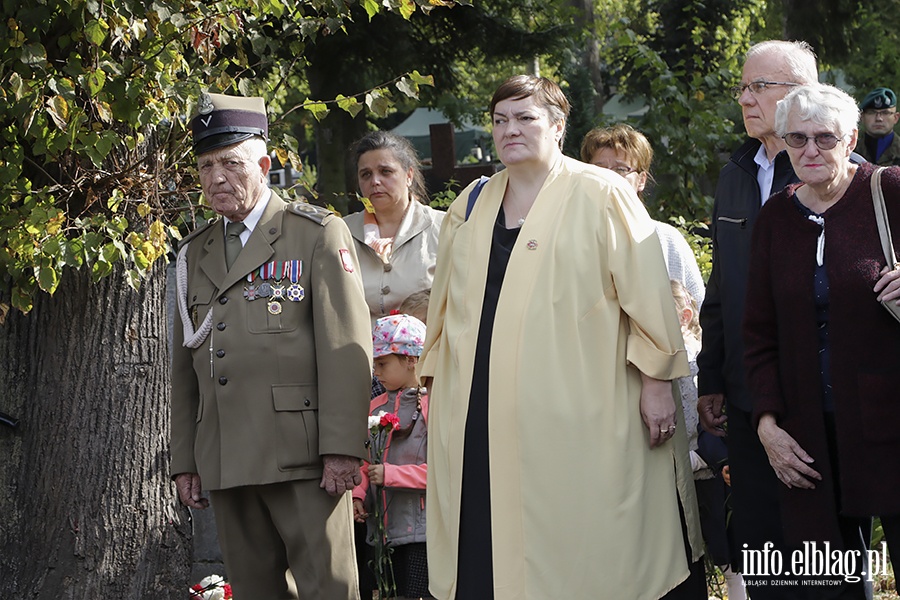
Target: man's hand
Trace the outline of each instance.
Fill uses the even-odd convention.
[[[815,489],[815,484],[812,480],[822,480],[821,474],[808,465],[815,462],[786,431],[778,426],[772,413],[766,413],[759,419],[758,434],[769,458],[770,463],[778,478],[789,488]]]
[[[724,411],[725,395],[720,393],[700,396],[698,399],[697,408],[700,422],[705,431],[718,437],[724,437],[726,433],[723,426],[727,419]]]
[[[199,474],[193,473],[182,473],[175,476],[175,484],[180,501],[187,507],[197,509],[206,509],[209,505],[209,500],[201,496],[202,486]]]
[[[325,455],[323,459],[324,465],[323,476],[320,485],[329,495],[338,496],[353,488],[361,483],[360,465],[362,461],[355,457],[340,455]]]
[[[675,420],[676,413],[674,399],[672,393],[672,383],[668,381],[655,379],[641,373],[642,383],[640,402],[640,409],[642,418],[650,433],[650,448],[656,447],[666,442],[673,436],[676,429]]]

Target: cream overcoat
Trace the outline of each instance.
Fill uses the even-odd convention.
[[[631,600],[659,598],[688,576],[675,489],[684,503],[695,561],[703,552],[683,420],[673,439],[656,449],[649,449],[649,434],[640,417],[640,372],[668,381],[689,372],[661,249],[651,218],[624,179],[611,172],[567,158],[560,158],[548,177],[521,230],[509,262],[498,303],[491,347],[489,415],[493,563],[496,600],[546,600],[552,598]],[[442,226],[439,257],[428,316],[428,333],[422,365],[422,377],[433,376],[428,451],[427,541],[431,591],[440,600],[455,598],[464,433],[493,226],[509,176],[504,170],[487,182],[467,222],[464,214],[470,186],[450,208]]]

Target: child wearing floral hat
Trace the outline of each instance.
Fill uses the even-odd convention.
[[[424,343],[426,328],[420,320],[407,314],[395,314],[377,319],[373,331],[374,374],[387,391],[371,400],[370,407],[370,459],[361,467],[362,483],[353,490],[354,516],[358,522],[367,521],[367,543],[375,546],[379,539],[393,549],[390,554],[397,598],[429,598],[425,538],[425,500],[428,397],[424,388],[419,387],[416,368]],[[373,513],[386,510],[386,519],[376,519]]]

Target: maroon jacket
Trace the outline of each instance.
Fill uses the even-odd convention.
[[[900,392],[897,375],[900,370],[900,325],[880,306],[872,289],[886,263],[881,249],[870,191],[870,181],[874,166],[862,163],[843,197],[823,214],[825,221],[825,264],[829,280],[829,338],[839,457],[842,514],[853,516],[900,514]],[[812,466],[824,476],[814,490],[780,487],[786,539],[791,544],[809,540],[838,542],[834,480],[829,464],[823,415],[813,283],[817,239],[821,228],[801,214],[792,199],[798,186],[793,184],[766,202],[754,229],[744,323],[745,361],[748,385],[752,393],[755,421],[765,412],[774,412],[779,424],[816,460]],[[883,172],[882,183],[895,243],[900,242],[900,167]]]

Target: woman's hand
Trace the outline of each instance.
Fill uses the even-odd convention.
[[[676,414],[671,382],[652,378],[641,373],[642,385],[640,404],[641,416],[650,433],[650,447],[654,448],[668,441],[675,433]]]
[[[778,426],[772,413],[766,413],[759,419],[758,432],[759,438],[765,449],[771,465],[780,481],[790,488],[815,489],[815,484],[812,480],[822,480],[821,474],[808,465],[815,462],[786,431]]]
[[[357,522],[363,523],[368,516],[368,514],[365,510],[362,500],[354,498],[353,501],[353,512],[354,520]]]
[[[367,471],[370,483],[377,485],[384,485],[384,464],[370,464],[367,469]]]
[[[900,300],[900,268],[895,268],[890,265],[883,268],[881,272],[881,276],[874,288],[879,302],[887,300]]]

